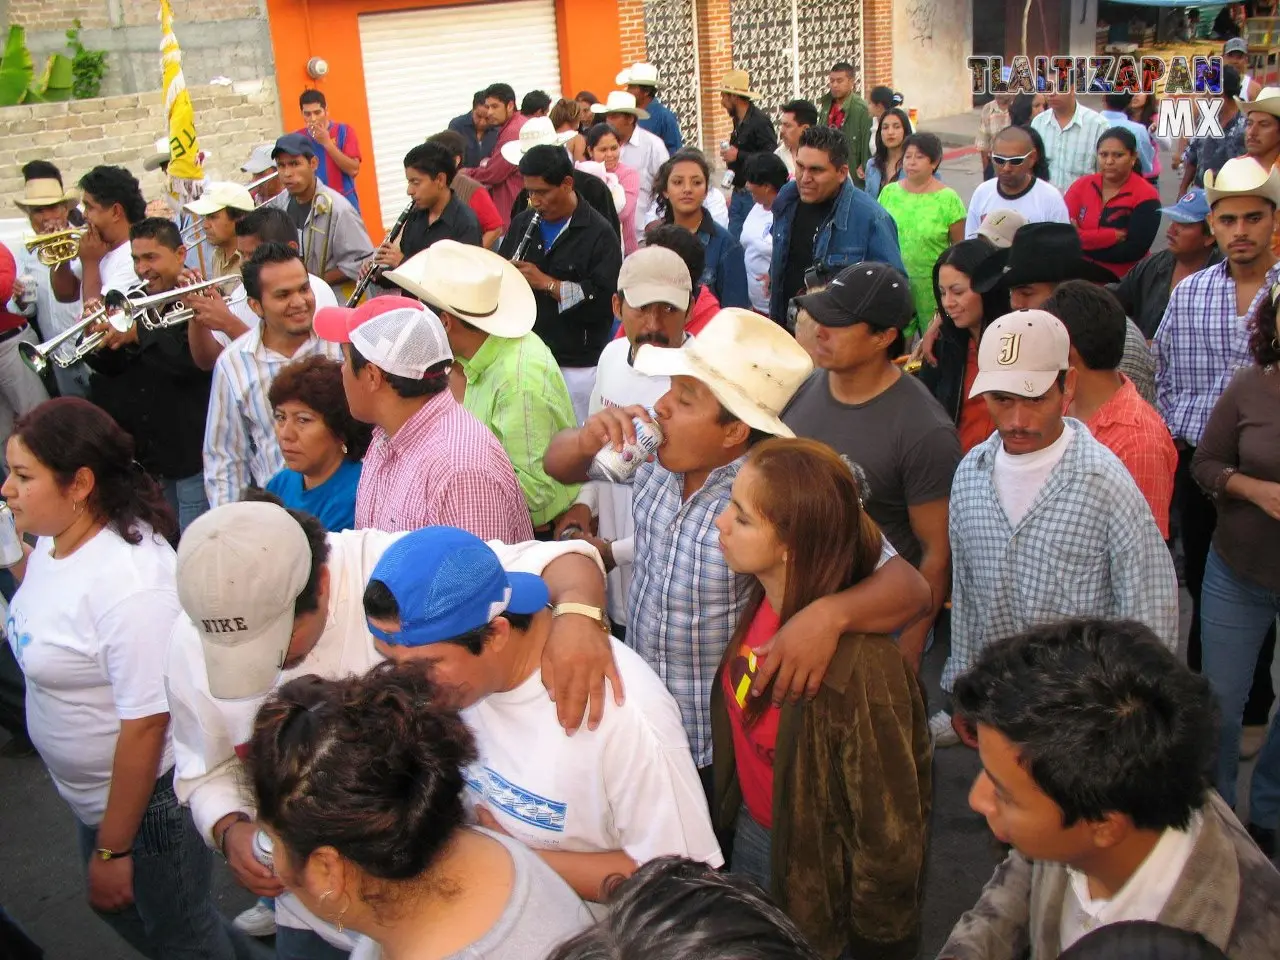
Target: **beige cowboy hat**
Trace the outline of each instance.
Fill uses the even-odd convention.
[[[794,437],[793,431],[780,420],[783,410],[813,370],[813,363],[808,353],[785,328],[759,313],[741,308],[725,308],[719,311],[696,337],[687,339],[680,348],[662,348],[646,343],[635,352],[634,370],[649,376],[689,376],[705,384],[728,411],[754,429],[782,437]]]
[[[543,145],[562,146],[578,134],[576,130],[557,133],[553,123],[549,117],[537,117],[527,120],[520,130],[518,140],[513,140],[501,145],[501,155],[506,161],[514,165],[518,165],[521,157],[534,147]]]
[[[63,203],[75,203],[79,196],[73,191],[65,190],[61,182],[53,178],[34,178],[25,182],[23,195],[13,200],[16,206],[24,210],[52,206]]]
[[[1206,199],[1211,207],[1220,199],[1231,197],[1253,196],[1269,200],[1280,209],[1280,171],[1274,168],[1267,170],[1250,157],[1237,157],[1227,161],[1215,176],[1212,171],[1206,171],[1204,181]]]
[[[632,85],[656,88],[660,86],[658,70],[655,65],[647,62],[639,62],[625,69],[614,78],[617,86],[624,87]]]
[[[171,153],[170,139],[166,136],[156,140],[151,154],[144,159],[143,166],[145,171],[153,171],[170,162],[172,158]],[[210,159],[211,155],[207,151],[201,150],[199,154],[202,163]]]
[[[758,92],[751,90],[749,72],[736,69],[726,73],[717,88],[718,92],[740,96],[750,100],[759,99],[762,95]]]
[[[1239,109],[1243,112],[1263,112],[1280,118],[1280,87],[1270,86],[1261,89],[1255,99],[1250,101],[1237,97],[1235,101]]]
[[[484,248],[444,238],[405,261],[399,267],[384,274],[383,278],[414,294],[430,307],[454,315],[485,332],[503,338],[518,338],[530,333],[536,320],[537,308],[533,291],[524,277],[514,265],[499,255]]]
[[[591,111],[596,114],[603,115],[614,113],[620,113],[631,114],[642,120],[649,118],[649,113],[645,110],[637,107],[636,100],[633,95],[625,91],[616,90],[610,92],[605,103],[599,103],[591,105]]]

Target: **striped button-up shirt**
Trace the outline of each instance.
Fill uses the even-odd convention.
[[[1173,562],[1143,496],[1123,464],[1078,421],[1066,419],[1075,435],[1018,525],[1009,524],[993,480],[994,459],[1002,441],[998,433],[971,450],[958,467],[951,493],[949,527],[953,569],[951,654],[944,669],[941,684],[949,692],[957,676],[969,669],[986,645],[1037,625],[1074,617],[1122,618],[1142,621],[1173,650],[1178,642],[1178,589]]]
[[[258,326],[234,341],[220,353],[214,367],[203,449],[205,488],[210,508],[239,500],[250,483],[262,487],[285,466],[276,438],[273,413],[267,395],[271,382],[282,367],[291,362],[319,354],[335,360],[342,360],[341,345],[322,340],[313,335],[290,356],[285,356],[265,346],[262,341],[262,327]]]
[[[455,526],[488,540],[518,543],[534,538],[529,513],[510,460],[493,434],[455,400],[448,388],[427,400],[393,435],[378,427],[366,456],[357,493],[355,519],[357,528],[375,528],[390,532],[415,530],[431,525]]]
[[[1236,288],[1227,260],[1195,273],[1178,284],[1174,289],[1153,342],[1156,361],[1156,407],[1174,437],[1196,447],[1215,403],[1238,368],[1250,364],[1248,320],[1280,275],[1280,263],[1272,268],[1243,316],[1238,312]]]
[[[1075,114],[1065,128],[1060,125],[1053,111],[1048,108],[1033,120],[1031,126],[1042,138],[1049,163],[1051,183],[1064,193],[1079,177],[1097,172],[1097,141],[1110,125],[1100,113],[1077,103]]]

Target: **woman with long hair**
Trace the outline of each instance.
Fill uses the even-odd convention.
[[[987,293],[978,293],[974,288],[975,277],[1001,265],[1003,256],[988,240],[977,238],[961,241],[943,252],[933,269],[933,290],[940,320],[938,336],[933,348],[936,364],[925,363],[917,375],[950,414],[957,427],[962,449],[965,453],[990,436],[995,427],[982,396],[969,399],[969,391],[977,374],[977,348],[987,324],[1010,311],[1008,290],[998,283]]]
[[[38,538],[12,570],[20,585],[11,603],[6,636],[25,675],[27,730],[75,819],[81,859],[87,868],[89,904],[123,939],[148,958],[231,958],[242,939],[223,923],[210,896],[211,852],[175,795],[165,671],[169,637],[182,612],[177,594],[174,551],[166,538],[177,533],[177,521],[160,485],[135,462],[133,440],[102,409],[77,397],[46,401],[17,422],[5,448],[9,471],[2,489],[20,533]]]
[[[473,737],[457,713],[439,704],[423,670],[384,663],[363,676],[329,681],[310,674],[281,686],[259,710],[247,751],[246,770],[257,804],[258,820],[270,842],[274,871],[282,883],[316,916],[369,938],[354,949],[351,960],[415,960],[420,957],[542,958],[557,944],[590,924],[592,915],[568,885],[530,849],[508,837],[472,825],[464,800],[465,769],[477,759]]]
[[[867,166],[864,190],[873,197],[878,197],[884,186],[897,180],[905,175],[902,165],[906,139],[914,132],[907,112],[898,106],[885,111],[875,132],[875,151]]]
[[[1159,99],[1158,95],[1139,92],[1135,94],[1125,112],[1130,120],[1140,124],[1147,129],[1148,139],[1153,148],[1154,159],[1151,170],[1142,171],[1145,180],[1158,190],[1159,184],[1159,177],[1162,170],[1160,155],[1160,144],[1155,136]]]
[[[720,829],[735,831],[731,869],[758,882],[789,915],[821,956],[833,958],[843,954],[913,955],[919,934],[921,889],[931,801],[931,749],[922,687],[891,636],[864,634],[844,636],[817,697],[803,703],[773,706],[768,692],[755,699],[748,693],[760,663],[756,654],[791,617],[811,603],[856,584],[873,572],[881,551],[881,532],[862,509],[859,486],[849,463],[824,444],[805,439],[771,439],[753,447],[734,482],[730,504],[716,522],[725,559],[735,573],[753,576],[752,592],[711,691],[716,793],[713,814]]]
[[[628,255],[638,249],[638,241],[635,226],[635,221],[640,182],[639,175],[635,169],[621,162],[621,144],[616,130],[606,122],[592,124],[584,133],[587,154],[590,159],[603,164],[606,172],[614,174],[623,188],[626,200],[618,216],[622,227],[622,239],[624,255]]]
[[[652,192],[656,199],[659,218],[655,223],[674,224],[694,233],[705,250],[705,267],[699,283],[711,290],[723,307],[751,308],[741,244],[731,236],[726,228],[715,221],[705,206],[710,186],[710,168],[703,154],[698,150],[687,148],[679,151],[662,164],[654,180]]]
[[[903,95],[886,86],[877,86],[871,90],[868,100],[868,107],[872,120],[872,128],[869,145],[870,152],[873,156],[877,147],[876,134],[881,118],[890,110],[896,107],[901,107],[904,101]]]
[[[1129,129],[1117,126],[1107,129],[1099,138],[1096,151],[1099,172],[1080,177],[1065,191],[1064,198],[1072,223],[1078,231],[1085,258],[1104,267],[1120,279],[1148,253],[1159,229],[1161,216],[1159,192],[1143,178],[1136,137]]]

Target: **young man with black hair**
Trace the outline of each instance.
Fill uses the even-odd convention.
[[[491,154],[498,137],[499,128],[490,124],[484,89],[473,94],[472,109],[450,120],[447,129],[459,133],[463,138],[463,152],[459,167],[475,167]]]
[[[129,229],[146,216],[146,203],[136,178],[123,167],[97,166],[79,180],[84,217],[88,228],[80,240],[79,250],[82,272],[78,289],[55,283],[55,295],[61,302],[70,302],[78,297],[86,304],[91,304],[109,290],[125,292],[138,284],[129,244]]]
[[[551,97],[543,90],[534,90],[526,93],[520,104],[520,112],[528,119],[547,115],[551,105]]]
[[[817,108],[810,100],[796,99],[783,104],[779,109],[778,144],[775,153],[785,164],[789,177],[795,177],[795,158],[799,148],[800,137],[809,127],[817,125],[818,119]]]
[[[477,165],[468,167],[461,171],[489,190],[505,231],[511,222],[511,210],[516,197],[523,186],[523,180],[518,167],[503,156],[502,147],[510,142],[519,140],[520,131],[528,119],[516,107],[516,96],[510,85],[503,83],[494,83],[484,91],[485,105],[490,125],[498,132],[490,154]]]
[[[488,190],[478,182],[462,172],[467,141],[457,130],[449,129],[429,136],[426,142],[439,144],[445,147],[454,159],[456,172],[450,186],[452,193],[476,215],[482,233],[481,245],[488,249],[494,249],[502,234],[503,224]],[[496,130],[493,137],[496,141]]]
[[[533,331],[546,343],[559,364],[572,398],[578,422],[584,421],[599,355],[610,337],[613,321],[611,303],[623,257],[617,235],[599,213],[580,198],[574,187],[573,164],[563,147],[535,146],[522,157],[519,168],[531,208],[514,219],[498,251],[516,265],[534,291],[537,303],[537,320]],[[531,222],[536,212],[541,218],[535,227]],[[523,245],[522,259],[513,258]]]
[[[296,249],[282,242],[262,242],[241,268],[246,300],[261,322],[221,351],[214,365],[203,449],[205,490],[211,507],[238,500],[250,485],[262,487],[285,466],[276,436],[274,414],[267,396],[270,385],[279,369],[289,362],[322,353],[334,361],[342,358],[341,348],[317,337],[312,327],[317,305],[311,279]]]
[[[362,158],[359,144],[354,130],[347,124],[332,121],[328,116],[326,98],[320,90],[308,89],[299,96],[299,105],[305,126],[296,132],[309,138],[315,146],[315,154],[319,160],[317,175],[322,182],[345,198],[358,213],[359,203],[354,181],[360,170]]]
[[[663,247],[676,253],[684,262],[690,271],[691,281],[692,306],[685,321],[685,334],[695,336],[722,308],[714,292],[700,281],[705,268],[705,249],[697,235],[674,224],[664,224],[646,232],[643,247]],[[625,336],[621,324],[616,337]]]
[[[1216,745],[1216,708],[1208,683],[1188,670],[1145,626],[1129,621],[1077,620],[1037,627],[992,644],[955,683],[954,700],[959,716],[974,729],[983,769],[969,794],[970,807],[985,817],[996,839],[1014,848],[986,886],[977,905],[960,919],[938,956],[952,960],[1014,960],[1019,957],[1053,958],[1099,926],[1130,921],[1152,921],[1199,934],[1233,960],[1273,957],[1280,938],[1280,877],[1211,786],[1210,770]]]
[[[441,320],[419,302],[404,297],[386,296],[371,299],[358,308],[332,307],[317,313],[316,332],[328,343],[343,350],[343,386],[352,417],[375,427],[372,441],[364,460],[355,506],[356,526],[404,532],[431,525],[457,526],[484,538],[513,543],[534,538],[529,511],[508,455],[492,432],[459,404],[449,386],[454,358]]]
[[[828,92],[823,94],[817,106],[823,124],[840,132],[847,143],[846,162],[851,171],[864,170],[871,157],[871,147],[872,121],[868,104],[854,91],[856,68],[848,61],[839,61],[830,69],[828,77]],[[860,188],[864,186],[862,179],[855,179],[855,185]]]

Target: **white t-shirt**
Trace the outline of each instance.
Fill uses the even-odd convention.
[[[92,827],[99,824],[106,809],[120,721],[140,719],[168,712],[163,670],[169,635],[182,614],[176,591],[174,549],[143,526],[141,543],[132,546],[108,526],[65,559],[52,557],[53,538],[40,537],[27,563],[25,576],[11,603],[6,631],[26,680],[27,728],[59,791],[80,821]],[[157,778],[175,763],[169,734],[155,774]]]
[[[231,312],[251,330],[255,329],[262,320],[253,310],[246,300],[243,284],[231,294],[233,301],[230,306]],[[317,311],[324,307],[337,306],[338,302],[331,286],[313,274],[308,274],[311,289],[315,298],[315,307]],[[213,331],[213,337],[224,347],[229,346],[233,339],[221,331]]]
[[[993,480],[998,497],[1011,526],[1016,528],[1034,502],[1037,496],[1054,469],[1065,455],[1076,431],[1069,425],[1065,424],[1061,436],[1042,450],[1020,455],[1009,455],[1002,445],[998,448],[993,465]]]
[[[773,249],[772,225],[773,213],[756,202],[745,218],[740,239],[743,248],[748,292],[751,303],[756,310],[767,314],[769,310],[769,298],[765,291],[764,279],[769,273]]]
[[[640,865],[663,854],[686,856],[718,868],[723,862],[677,703],[657,675],[632,649],[614,638],[612,651],[627,694],[623,706],[609,705],[598,729],[565,736],[538,670],[512,691],[491,695],[461,712],[476,739],[480,759],[468,772],[469,798],[487,808],[506,831],[532,848],[577,852],[600,852],[621,849]]]
[[[966,238],[975,238],[982,221],[989,212],[999,209],[1013,209],[1026,217],[1028,222],[1047,222],[1070,223],[1070,216],[1061,193],[1049,182],[1036,178],[1027,192],[1013,198],[1003,197],[998,190],[998,181],[994,179],[985,181],[976,187],[970,201],[966,222]]]
[[[99,270],[101,289],[104,294],[110,290],[126,292],[140,282],[134,270],[130,243],[126,241],[103,256],[99,263]]]

